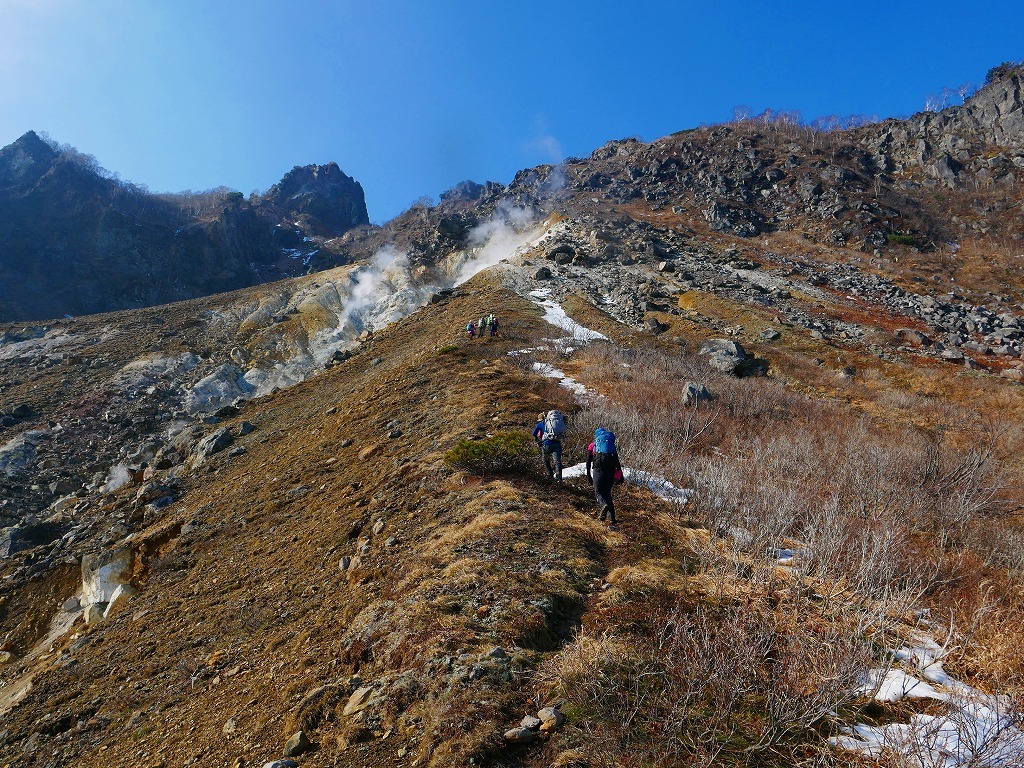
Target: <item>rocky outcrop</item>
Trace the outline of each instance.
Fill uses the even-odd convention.
[[[290,171],[263,196],[262,210],[271,210],[279,217],[300,224],[302,229],[312,235],[332,237],[342,234],[353,227],[369,223],[363,190],[360,184],[341,170],[334,162],[323,165],[297,166]]]
[[[306,271],[307,261],[287,257],[303,246],[310,235],[334,236],[368,221],[362,188],[334,164],[294,169],[262,199],[246,200],[240,193],[223,190],[199,195],[153,195],[136,186],[111,177],[89,156],[50,144],[31,131],[0,151],[0,321],[42,319],[148,306],[223,292]]]
[[[1024,168],[1024,70],[1010,68],[961,105],[939,111],[920,113],[907,120],[889,120],[864,131],[863,143],[871,153],[873,162],[883,172],[917,169],[924,171],[928,183],[952,188],[973,183],[983,187],[994,184],[1012,184],[1015,169]]]

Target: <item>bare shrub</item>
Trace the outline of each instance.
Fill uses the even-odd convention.
[[[961,534],[970,523],[982,517],[997,513],[1005,509],[1003,472],[996,451],[1000,435],[1000,427],[991,425],[978,430],[974,439],[959,449],[950,447],[941,434],[930,441],[923,452],[920,486],[928,501],[927,513],[923,521],[944,543],[948,536]]]
[[[700,607],[690,613],[679,605],[668,613],[651,617],[651,635],[640,637],[593,636],[583,633],[542,671],[541,681],[565,701],[570,720],[582,734],[591,765],[719,765],[757,753],[784,756],[789,748],[806,740],[809,732],[851,703],[870,657],[868,645],[840,625],[809,621],[807,615],[780,615],[760,609],[719,609]]]

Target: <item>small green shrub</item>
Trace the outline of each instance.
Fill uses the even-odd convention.
[[[493,436],[480,440],[462,439],[444,455],[444,460],[450,466],[483,475],[521,472],[527,469],[536,455],[536,450],[530,437],[523,432],[497,432]]]
[[[460,349],[459,345],[455,344],[448,344],[441,347],[437,349],[437,354],[442,355],[450,354],[459,350]]]
[[[995,81],[1024,74],[1024,60],[1006,61],[992,68],[987,72],[984,83],[987,85]]]
[[[887,233],[886,236],[888,243],[896,245],[917,246],[917,239],[915,236],[907,234],[891,233]]]

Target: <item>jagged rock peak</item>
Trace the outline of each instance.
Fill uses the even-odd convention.
[[[329,236],[341,234],[353,227],[369,223],[363,190],[360,184],[342,171],[335,162],[322,165],[296,166],[265,194],[265,200],[283,212],[293,213],[302,220],[304,227],[314,234]]]
[[[498,183],[489,181],[483,185],[471,180],[466,180],[457,184],[450,189],[441,193],[439,197],[442,202],[474,202],[499,193],[504,190],[504,186]]]
[[[57,156],[57,152],[31,129],[14,142],[0,150],[0,184],[7,184],[20,180],[31,168],[43,163],[48,165]]]
[[[936,112],[921,112],[906,120],[889,119],[865,130],[865,143],[879,170],[886,172],[922,168],[931,181],[951,188],[971,184],[1009,183],[1013,176],[1008,172],[1014,167],[1024,166],[1024,72],[1020,68],[1002,71],[962,104]],[[999,148],[995,154],[987,152],[992,148]]]

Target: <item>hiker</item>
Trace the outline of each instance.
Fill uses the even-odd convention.
[[[491,337],[496,337],[497,333],[498,326],[498,322],[495,316],[492,314],[490,314],[488,323],[489,333]]]
[[[487,322],[486,317],[482,316],[479,321],[478,327],[479,331],[479,335],[482,340],[485,335],[485,330],[487,327]]]
[[[603,428],[598,428],[595,432],[594,441],[587,446],[586,473],[594,487],[596,499],[600,506],[600,519],[603,523],[607,516],[611,528],[615,531],[617,524],[612,495],[612,485],[623,481],[623,473],[615,445],[615,437],[612,432]]]
[[[542,442],[543,432],[543,424],[546,414],[545,412],[540,412],[537,417],[537,423],[534,428],[532,433],[538,448],[539,455],[543,460],[543,446]]]
[[[546,413],[539,414],[539,419],[533,430],[533,437],[541,449],[541,454],[546,471],[548,481],[562,482],[562,439],[566,430],[566,421],[564,415],[558,410],[551,410]]]
[[[467,334],[469,339],[471,340],[474,338],[476,329],[473,321],[467,324],[466,329]]]

